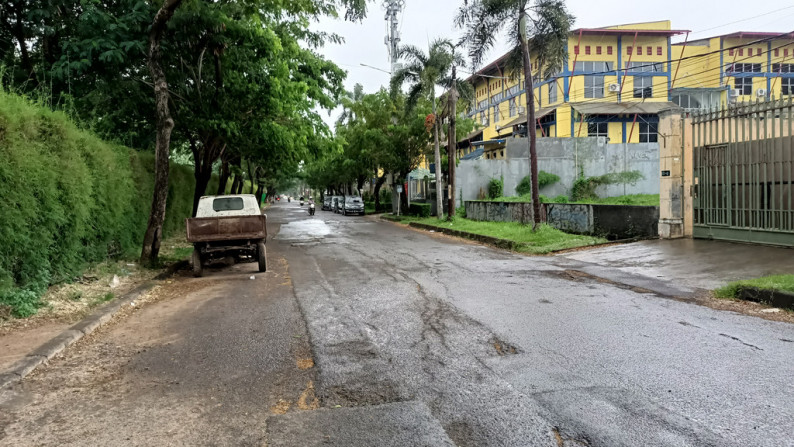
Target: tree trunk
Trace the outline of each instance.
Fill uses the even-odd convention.
[[[140,263],[146,265],[156,265],[162,238],[162,228],[165,219],[168,189],[170,138],[174,125],[168,106],[169,96],[167,80],[160,62],[161,56],[160,44],[167,24],[177,7],[181,4],[183,0],[166,0],[154,18],[152,27],[149,34],[149,43],[148,66],[154,86],[156,116],[155,182],[150,216],[144,237]]]
[[[525,81],[526,80],[525,94],[527,106],[527,128],[529,147],[529,155],[532,203],[533,231],[537,230],[540,224],[540,204],[538,186],[538,163],[536,145],[535,110],[534,101],[534,94],[530,55],[526,35],[521,40]],[[526,16],[522,19],[526,21]]]
[[[241,173],[240,176],[240,180],[237,187],[237,192],[236,190],[235,194],[243,194],[244,190],[245,183],[245,179],[244,174]]]
[[[432,97],[433,105],[433,112],[435,120],[434,127],[434,149],[435,165],[436,193],[437,215],[439,219],[443,216],[443,188],[440,150],[439,135],[439,126],[438,117],[436,111],[436,105],[434,96]],[[404,191],[406,197],[409,191]]]
[[[455,216],[456,211],[455,194],[456,142],[457,144],[456,131],[456,107],[458,96],[456,85],[456,68],[453,64],[452,69],[452,82],[450,91],[448,96],[449,102],[448,159],[448,182],[449,186],[448,215],[450,219]]]
[[[374,191],[375,211],[378,212],[381,208],[380,198],[379,196],[382,186],[385,182],[386,178],[386,174],[384,172],[384,176],[378,177],[374,186]]]
[[[230,194],[236,194],[237,192],[238,185],[239,181],[239,175],[235,175],[233,179],[232,184],[230,188]]]
[[[222,156],[221,159],[220,171],[219,180],[219,184],[216,195],[221,195],[225,194],[225,190],[230,176],[230,172],[229,161],[227,156]]]
[[[192,212],[192,216],[195,217],[197,212],[198,204],[201,197],[205,195],[207,187],[212,177],[211,164],[209,168],[202,166],[198,163],[194,163],[194,175],[195,181],[194,196]]]

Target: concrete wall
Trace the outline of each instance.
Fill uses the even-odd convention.
[[[613,240],[637,237],[657,237],[659,233],[659,208],[646,206],[600,205],[580,204],[543,204],[546,223],[565,232],[603,236]],[[530,203],[475,201],[465,201],[466,217],[473,220],[508,222],[530,222]]]
[[[581,172],[585,177],[597,176],[609,173],[638,170],[644,175],[644,179],[639,181],[634,185],[610,185],[598,188],[597,192],[602,198],[629,194],[658,194],[660,185],[659,156],[659,143],[607,144],[604,138],[538,138],[537,143],[539,169],[560,176],[560,182],[541,189],[540,193],[547,196],[570,195],[572,185]],[[458,165],[456,175],[459,202],[478,199],[481,191],[486,194],[488,182],[493,178],[504,177],[504,196],[516,196],[515,187],[529,172],[527,138],[508,138],[506,150],[506,158],[494,160],[463,160]]]

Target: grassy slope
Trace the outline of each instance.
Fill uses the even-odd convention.
[[[777,275],[747,280],[732,282],[724,287],[715,290],[715,295],[720,298],[734,298],[738,296],[738,292],[741,287],[753,287],[761,289],[776,290],[794,293],[794,275],[790,274],[788,275]]]
[[[519,242],[523,245],[518,251],[536,254],[543,254],[560,250],[592,245],[607,242],[604,238],[568,234],[547,225],[542,225],[538,231],[532,233],[531,226],[510,222],[484,222],[455,217],[454,222],[440,221],[434,217],[429,218],[403,218],[403,221],[414,221],[429,225],[457,230]]]

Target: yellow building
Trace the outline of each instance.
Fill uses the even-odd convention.
[[[674,44],[672,51],[674,59],[680,60],[673,64],[674,75],[670,99],[686,109],[705,108],[752,100],[788,97],[794,93],[794,33],[737,32],[729,34]]]
[[[669,20],[589,29],[578,29],[571,32],[568,43],[566,61],[561,73],[542,80],[536,71],[533,76],[536,114],[536,131],[538,137],[577,137],[598,136],[607,138],[609,143],[642,142],[654,142],[658,140],[657,127],[659,112],[672,107],[670,89],[673,68],[671,38],[687,31],[672,30]],[[482,135],[474,135],[470,144],[462,143],[467,148],[458,150],[459,157],[483,147],[486,158],[504,158],[505,137],[525,134],[526,106],[523,90],[524,80],[523,73],[516,76],[505,69],[506,54],[477,72],[468,79],[474,87],[476,97],[475,104],[467,113],[483,126]]]

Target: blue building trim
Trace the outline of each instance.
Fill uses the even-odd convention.
[[[622,70],[622,36],[618,34],[617,41],[617,65],[618,63],[617,70],[617,83],[622,86],[621,76]],[[618,93],[617,98],[617,102],[621,104],[621,93]]]
[[[672,95],[671,96],[672,78],[672,52],[671,37],[668,37],[667,40],[668,45],[667,46],[667,54],[668,58],[667,67],[668,88],[667,92],[668,92],[667,98],[670,102]]]
[[[575,136],[575,113],[576,113],[573,107],[570,107],[571,119],[571,129],[570,136],[573,137]]]
[[[725,75],[724,68],[725,70],[724,63],[724,38],[721,37],[720,40],[720,85],[724,85],[724,73]]]
[[[564,86],[563,97],[564,95],[564,102],[569,102],[569,89],[571,70],[570,72],[569,61],[566,54],[564,61],[564,68],[563,72]]]
[[[622,143],[626,143],[627,141],[627,137],[626,133],[627,131],[627,124],[624,120],[624,122],[622,122]]]
[[[770,41],[768,42],[767,57],[767,70],[771,75],[772,71],[772,42]],[[771,77],[767,77],[766,81],[766,85],[767,97],[771,97],[773,93],[771,91]]]

